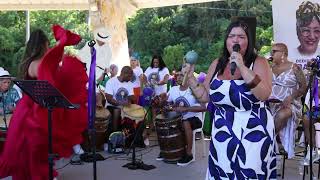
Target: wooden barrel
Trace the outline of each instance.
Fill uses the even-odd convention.
[[[96,135],[96,149],[102,151],[104,150],[104,146],[103,148],[104,143],[106,143],[106,138],[109,121],[110,116],[110,112],[107,109],[103,108],[97,108],[95,122],[94,127],[95,125]],[[87,152],[89,152],[91,151],[91,147],[90,146],[92,141],[92,137],[90,137],[87,130],[83,133],[84,142],[81,145],[83,149]]]
[[[167,113],[158,115],[156,118],[155,122],[157,135],[161,153],[163,157],[165,162],[171,163],[175,163],[185,155],[185,147],[186,145],[183,131],[182,130],[182,116],[179,114],[175,112],[169,112]]]

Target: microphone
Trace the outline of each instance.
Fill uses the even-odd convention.
[[[193,64],[197,64],[196,63],[198,59],[198,54],[193,50],[188,52],[187,53],[184,58],[185,59],[185,63],[187,63],[191,65]],[[185,84],[187,80],[187,74],[190,72],[186,72],[186,74],[184,76],[182,84],[185,85]]]
[[[88,46],[91,47],[93,47],[96,43],[96,41],[94,40],[92,40],[88,42]]]
[[[235,62],[231,62],[230,68],[231,74],[232,75],[234,75],[236,68],[237,67]],[[233,52],[239,52],[240,50],[240,45],[238,44],[234,44],[233,47]],[[234,60],[232,59],[235,57],[231,56],[230,60]]]

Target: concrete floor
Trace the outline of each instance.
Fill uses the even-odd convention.
[[[204,180],[206,175],[208,157],[208,149],[209,141],[205,139],[205,152],[203,152],[203,140],[196,140],[196,160],[187,166],[185,167],[181,167],[174,164],[169,164],[161,161],[157,161],[156,158],[160,151],[157,140],[156,133],[151,133],[150,140],[150,147],[143,149],[137,149],[137,159],[141,159],[145,164],[157,166],[156,168],[148,171],[144,170],[130,170],[121,166],[131,161],[132,154],[126,155],[127,154],[113,155],[103,152],[99,153],[108,159],[97,162],[97,179],[102,180]],[[69,165],[59,171],[59,180],[93,180],[93,163],[86,163],[83,165]],[[299,170],[299,163],[302,157],[297,155],[294,159],[286,160],[284,179],[289,180],[301,180],[304,178]],[[56,168],[62,167],[70,161],[68,160],[63,160],[58,163]],[[314,165],[313,168],[314,168],[313,172],[317,175],[319,165]],[[304,149],[298,146],[296,152],[303,150]],[[310,176],[306,175],[305,179],[310,179]],[[198,133],[196,137],[200,137]],[[282,179],[280,175],[278,179]],[[277,173],[280,174],[281,170]],[[302,153],[298,154],[302,156]]]
[[[129,162],[130,162],[131,154],[129,156],[121,155],[114,156],[106,153],[101,153],[106,157],[111,157],[103,161],[98,162],[97,167],[97,179],[102,180],[201,180],[205,179],[207,164],[207,158],[208,152],[203,156],[201,140],[196,141],[196,161],[185,167],[181,167],[174,164],[169,164],[155,159],[159,153],[159,146],[155,146],[144,149],[139,149],[137,153],[137,158],[142,159],[145,164],[157,166],[156,168],[148,171],[142,170],[129,170],[121,166]],[[60,175],[58,180],[88,180],[93,179],[93,169],[92,163],[87,163],[83,165],[69,165],[59,171]],[[298,157],[291,160],[287,160],[286,163],[285,174],[284,179],[289,180],[302,180],[302,175],[299,174],[299,161],[302,157]],[[318,165],[314,165],[314,172],[318,173]],[[60,162],[60,167],[69,161]],[[205,141],[208,148],[209,141]],[[311,179],[307,175],[305,179]],[[281,177],[277,178],[281,180]]]
[[[156,146],[156,141],[151,141],[152,146],[145,149],[137,149],[137,159],[142,159],[145,164],[157,166],[156,168],[148,171],[144,170],[131,170],[121,167],[126,163],[130,162],[131,154],[111,155],[105,152],[99,153],[108,159],[102,161],[97,162],[97,179],[100,180],[203,180],[205,177],[207,165],[207,153],[203,156],[201,140],[196,141],[196,161],[185,167],[180,167],[174,164],[168,164],[161,161],[156,161],[156,158],[159,152],[159,146]],[[93,180],[93,167],[92,163],[85,163],[82,165],[72,165],[68,164],[70,160],[68,159],[63,159],[56,163],[56,168],[64,167],[58,171],[59,175],[58,180]],[[302,175],[299,174],[298,167],[298,162],[300,158],[298,157],[294,159],[286,161],[285,175],[284,179],[291,180],[295,180],[302,179]],[[314,172],[318,173],[318,166],[314,164]],[[208,148],[209,141],[205,141]],[[10,177],[5,179],[6,180],[12,179]],[[307,175],[306,179],[310,179]]]

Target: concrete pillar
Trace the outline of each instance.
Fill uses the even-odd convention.
[[[28,9],[26,12],[25,10],[26,16],[26,39],[25,43],[27,43],[29,39],[30,35],[30,12]]]

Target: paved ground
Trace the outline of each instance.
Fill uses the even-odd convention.
[[[111,155],[107,153],[100,153],[108,159],[97,162],[97,179],[100,180],[203,180],[205,177],[207,165],[207,153],[203,158],[201,148],[203,147],[200,140],[196,142],[196,161],[185,167],[180,167],[174,164],[168,164],[161,161],[156,161],[156,158],[159,152],[159,146],[155,146],[155,141],[151,141],[152,147],[144,149],[138,149],[137,158],[142,159],[145,164],[157,166],[156,168],[148,171],[144,170],[129,170],[121,166],[129,162],[130,162],[131,154],[127,155],[123,154],[119,155]],[[86,163],[82,165],[70,165],[70,164],[59,170],[60,175],[57,180],[93,180],[93,168],[92,163]],[[298,167],[298,162],[299,158],[292,160],[287,160],[285,171],[285,179],[294,180],[302,179],[302,175],[299,174]],[[57,162],[57,168],[62,167],[70,162],[66,159]],[[314,165],[315,172],[318,173],[318,166]],[[7,178],[4,180],[9,180],[12,178]],[[208,148],[208,141],[206,141],[207,146]],[[308,176],[306,179],[310,179]]]

